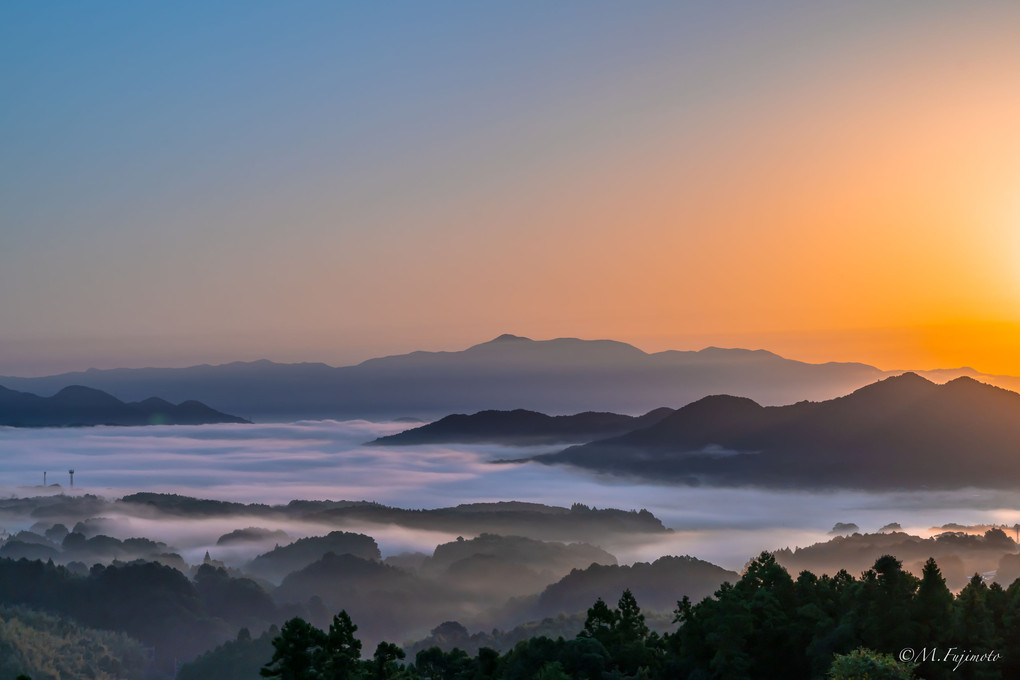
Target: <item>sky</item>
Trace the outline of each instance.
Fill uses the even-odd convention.
[[[971,366],[986,372],[1020,374],[1020,136],[1020,5],[1013,2],[489,2],[282,3],[253,1],[230,3],[7,3],[0,7],[0,375],[37,375],[91,367],[173,366],[264,358],[342,364],[418,349],[460,349],[508,332],[540,339],[565,336],[620,339],[650,351],[721,346],[763,348],[806,361],[854,360],[889,369]]]

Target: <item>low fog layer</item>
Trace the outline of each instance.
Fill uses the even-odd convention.
[[[494,631],[473,641],[505,647],[538,631],[573,637],[586,610],[598,598],[612,602],[625,588],[632,591],[663,631],[672,627],[670,613],[684,595],[697,602],[739,578],[738,572],[699,558],[700,548],[733,539],[784,540],[803,547],[775,552],[776,559],[794,573],[802,569],[832,574],[841,569],[859,573],[890,553],[916,574],[927,557],[936,556],[952,588],[961,588],[976,570],[1007,585],[1020,574],[1020,556],[1013,538],[1000,527],[953,525],[930,529],[934,539],[907,534],[888,522],[883,532],[859,533],[857,523],[836,523],[827,541],[810,543],[813,533],[769,528],[669,530],[649,513],[574,505],[569,508],[518,502],[478,503],[440,509],[411,511],[363,502],[293,501],[284,505],[248,504],[142,492],[112,499],[82,493],[0,499],[0,522],[29,528],[0,536],[0,604],[41,608],[74,618],[82,625],[124,632],[156,650],[156,664],[168,669],[173,659],[188,658],[233,637],[240,626],[258,634],[297,615],[322,629],[341,608],[358,621],[361,639],[370,647],[382,639],[396,640],[413,649],[427,642],[446,646],[474,631]],[[624,565],[609,548],[650,556]],[[138,603],[158,600],[163,613],[152,617]],[[429,527],[471,528],[454,536]],[[358,525],[365,516],[390,520]],[[576,540],[579,536],[598,537],[598,544]],[[567,540],[544,540],[551,531]]]
[[[21,496],[70,491],[68,469],[75,469],[75,494],[90,493],[113,499],[140,490],[251,503],[286,503],[293,499],[367,500],[401,508],[439,508],[465,503],[514,500],[562,506],[577,502],[599,508],[648,509],[675,533],[629,541],[620,535],[604,546],[623,563],[654,559],[665,554],[691,554],[731,569],[738,569],[759,550],[808,545],[828,538],[827,533],[836,522],[852,522],[869,532],[895,521],[908,531],[928,537],[930,528],[952,522],[967,524],[1012,524],[1020,519],[1017,494],[968,489],[954,492],[820,493],[678,487],[623,480],[569,468],[536,464],[492,465],[491,460],[520,456],[520,449],[486,446],[367,447],[364,442],[409,428],[403,423],[308,421],[290,424],[182,426],[32,430],[0,428],[0,493]],[[246,559],[253,546],[216,546],[217,539],[227,532],[252,526],[284,531],[293,538],[322,534],[322,526],[241,516],[230,519],[130,519],[133,533],[177,546],[189,559],[208,550],[228,561]],[[431,549],[458,534],[369,524],[342,528],[373,535],[385,556]],[[0,527],[12,531],[29,527],[9,517]],[[45,470],[48,484],[61,487],[39,488]]]
[[[255,636],[297,615],[324,629],[341,608],[353,616],[368,650],[383,638],[416,647],[465,639],[468,631],[486,633],[473,641],[505,648],[538,632],[573,637],[595,597],[614,602],[625,587],[632,590],[656,627],[670,629],[677,598],[709,596],[763,550],[779,550],[776,558],[793,569],[861,571],[882,554],[892,553],[915,571],[928,555],[936,554],[956,588],[974,571],[999,572],[1007,582],[1020,574],[1020,559],[1011,535],[985,525],[1012,525],[1020,519],[1013,493],[979,491],[874,493],[817,493],[665,486],[537,463],[492,464],[519,451],[497,446],[367,446],[363,443],[408,426],[355,421],[282,424],[26,430],[0,429],[0,475],[5,485],[0,502],[0,588],[0,604],[30,607],[73,618],[78,626],[123,632],[155,651],[154,664],[168,674],[175,663],[236,637],[243,626]],[[967,524],[976,536],[952,535],[931,539],[950,523],[954,531]],[[138,603],[161,602],[158,615]]]

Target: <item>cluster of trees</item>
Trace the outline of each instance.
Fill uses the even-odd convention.
[[[29,531],[21,531],[0,545],[0,557],[11,559],[46,560],[55,560],[87,571],[89,564],[134,560],[138,559],[161,562],[185,571],[188,567],[181,556],[171,552],[166,544],[145,538],[129,538],[123,541],[107,535],[101,534],[86,537],[79,524],[71,533],[61,524],[54,525],[42,535]]]
[[[138,664],[140,646],[122,637],[97,638],[84,627],[124,632],[147,647],[146,664],[191,657],[219,641],[231,640],[183,667],[179,679],[255,680],[260,677],[296,680],[315,677],[372,679],[419,678],[454,680],[677,678],[785,678],[853,677],[853,668],[880,667],[889,678],[909,677],[911,669],[887,656],[912,648],[917,678],[1020,678],[1020,615],[1020,579],[1006,588],[975,576],[954,597],[934,559],[927,560],[919,578],[904,569],[900,561],[886,554],[857,578],[844,571],[821,578],[806,570],[794,578],[770,553],[764,553],[708,597],[695,601],[685,596],[677,604],[671,625],[652,630],[633,593],[643,597],[639,581],[612,608],[600,597],[568,632],[568,618],[501,646],[495,638],[469,646],[458,641],[474,640],[461,625],[450,623],[439,626],[430,642],[404,649],[384,640],[367,659],[352,620],[345,611],[332,618],[309,617],[309,609],[277,605],[258,584],[207,564],[198,569],[193,580],[171,568],[149,562],[93,568],[84,576],[52,564],[0,559],[0,600],[69,617],[51,620],[27,614],[8,616],[0,627],[0,659],[19,659],[15,665],[0,667],[0,678],[30,671],[37,679],[58,675],[35,662],[45,658],[71,658],[79,646],[96,653],[80,668],[89,668],[87,677],[131,677]],[[971,660],[956,668],[948,656],[953,647],[958,653],[1000,653],[995,659]],[[684,592],[681,578],[673,591]],[[280,629],[267,626],[287,619]],[[68,670],[58,677],[77,677]],[[248,631],[267,631],[254,637]]]
[[[1020,580],[1006,589],[995,583],[988,585],[976,574],[954,599],[934,559],[926,561],[920,579],[904,570],[900,561],[891,556],[882,556],[859,579],[842,570],[831,577],[804,571],[795,579],[767,552],[751,562],[735,584],[725,584],[713,597],[696,604],[685,598],[677,608],[678,632],[666,637],[665,654],[667,671],[675,678],[701,671],[709,677],[806,678],[822,677],[833,662],[834,655],[862,647],[897,656],[905,649],[919,653],[910,657],[921,661],[923,650],[937,650],[916,667],[919,678],[977,677],[998,678],[1020,677],[1020,657],[967,666],[962,675],[943,659],[950,649],[984,652],[1020,648]]]
[[[271,622],[306,613],[303,607],[280,607],[254,580],[232,576],[222,569],[207,565],[199,566],[193,581],[176,569],[153,562],[137,562],[110,566],[94,565],[84,576],[50,562],[0,559],[0,603],[40,610],[69,618],[82,626],[124,633],[152,649],[152,661],[162,669],[172,668],[174,659],[191,659],[214,644],[233,638],[240,627],[247,626],[263,629]]]
[[[999,527],[990,527],[980,534],[957,531],[945,531],[928,538],[921,538],[897,530],[867,534],[855,533],[805,547],[778,550],[774,553],[777,560],[793,573],[808,570],[818,573],[836,573],[840,568],[855,573],[868,569],[881,555],[894,554],[912,573],[920,573],[926,558],[936,558],[949,587],[954,590],[962,589],[974,573],[996,572],[995,580],[1005,586],[1020,576],[1016,561],[1018,544]]]
[[[53,616],[22,607],[0,607],[0,678],[11,678],[20,673],[30,673],[38,680],[142,680],[150,666],[149,653],[138,642],[122,634],[86,628],[64,617]]]
[[[328,631],[321,631],[299,618],[290,619],[271,641],[273,653],[261,670],[261,677],[294,680],[321,678],[376,680],[427,678],[431,680],[564,680],[571,678],[602,680],[673,678],[744,678],[760,680],[810,678],[972,678],[987,679],[1020,677],[1020,623],[1020,580],[1005,589],[995,583],[988,585],[977,574],[954,598],[933,558],[927,561],[920,579],[903,569],[900,560],[885,555],[857,579],[845,571],[821,578],[805,570],[795,579],[768,552],[750,562],[742,576],[696,604],[685,596],[675,608],[676,631],[660,634],[650,630],[632,592],[625,591],[614,609],[599,598],[589,610],[581,632],[574,638],[537,636],[520,642],[505,653],[483,647],[473,656],[459,649],[426,648],[401,663],[404,652],[392,643],[381,642],[371,659],[362,660],[355,627],[345,612],[338,613]],[[219,669],[218,680],[255,680],[253,675],[232,675],[229,669]],[[220,649],[198,660],[209,670]],[[959,654],[970,651],[974,656],[958,666]],[[902,650],[914,651],[906,660]]]

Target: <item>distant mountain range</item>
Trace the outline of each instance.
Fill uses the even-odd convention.
[[[249,421],[217,411],[197,401],[185,401],[176,405],[162,399],[151,397],[140,402],[126,403],[100,390],[82,386],[67,386],[50,398],[0,387],[0,425],[20,427],[52,427],[114,425],[124,426],[162,424],[188,425],[218,423],[245,423]]]
[[[487,410],[470,415],[456,414],[447,416],[435,422],[392,435],[381,437],[368,443],[372,445],[414,445],[448,443],[470,444],[489,443],[516,446],[526,446],[575,442],[585,442],[618,435],[655,424],[673,413],[673,409],[662,407],[638,417],[609,413],[588,412],[572,415],[556,416],[520,409],[509,411]]]
[[[418,352],[369,360],[354,366],[334,367],[319,363],[283,364],[266,361],[174,368],[92,370],[37,378],[0,377],[0,385],[48,396],[72,384],[103,390],[123,400],[138,401],[156,393],[172,401],[195,399],[256,421],[290,420],[308,418],[357,418],[390,419],[407,415],[431,420],[453,413],[526,408],[557,415],[588,411],[639,414],[661,406],[679,407],[711,394],[740,394],[765,405],[789,404],[803,399],[828,400],[897,373],[858,363],[812,364],[791,360],[763,350],[705,348],[699,351],[671,351],[648,353],[622,342],[565,338],[541,341],[505,334],[489,342],[454,352]],[[1004,387],[1020,389],[1020,378],[984,375],[967,368],[923,373],[938,382],[965,375]]]
[[[566,463],[599,471],[693,484],[885,489],[910,488],[1013,487],[1020,479],[1020,394],[961,377],[940,386],[911,372],[866,386],[844,397],[820,402],[803,402],[781,407],[764,407],[748,398],[721,395],[706,397],[682,408],[654,425],[619,436],[534,457],[545,463]]]

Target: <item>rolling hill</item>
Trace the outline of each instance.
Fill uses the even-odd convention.
[[[673,409],[662,407],[637,417],[610,413],[589,412],[566,416],[552,416],[522,409],[510,411],[483,411],[471,415],[455,414],[425,425],[374,440],[369,444],[389,446],[452,443],[487,443],[521,446],[583,442],[618,435],[656,423],[673,413]]]
[[[534,458],[547,463],[565,463],[606,472],[695,484],[884,489],[987,487],[1002,488],[1020,481],[1020,395],[964,377],[939,385],[910,372],[871,384],[843,397],[820,402],[803,402],[781,407],[764,407],[748,398],[720,395],[707,397],[682,408],[659,423],[630,433]]]
[[[247,423],[244,419],[217,411],[200,402],[191,400],[176,404],[157,398],[151,397],[138,402],[126,403],[103,391],[78,385],[63,388],[50,398],[0,387],[0,425],[19,427],[55,427],[109,425],[127,426],[161,424],[188,425],[219,423]]]

